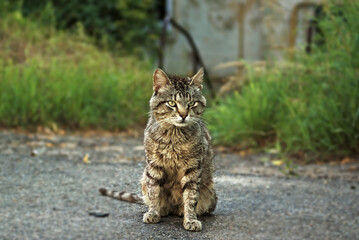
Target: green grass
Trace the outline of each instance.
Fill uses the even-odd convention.
[[[302,152],[339,155],[359,152],[359,37],[357,16],[359,12],[359,2],[349,1],[341,6],[343,16],[327,11],[328,16],[319,23],[326,37],[324,46],[314,49],[314,53],[310,55],[303,55],[298,52],[295,59],[285,67],[278,65],[271,66],[262,72],[254,72],[249,69],[248,83],[242,86],[241,90],[223,100],[218,100],[217,104],[206,113],[210,129],[216,142],[231,145],[241,145],[249,147],[261,147],[276,143],[281,145],[281,150],[285,153]],[[333,4],[330,9],[339,8]]]
[[[80,27],[77,34],[73,35],[63,32],[56,31],[51,26],[44,28],[34,22],[30,22],[23,18],[19,13],[15,12],[2,19],[0,29],[0,124],[7,127],[22,126],[27,128],[40,125],[57,124],[74,128],[90,128],[121,129],[146,122],[148,107],[148,100],[152,93],[151,68],[149,64],[130,57],[115,57],[108,52],[102,51],[95,47],[92,40],[84,35]]]

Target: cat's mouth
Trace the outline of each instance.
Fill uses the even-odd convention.
[[[174,122],[174,125],[178,127],[184,127],[189,125],[189,123],[185,121],[186,122]]]
[[[184,118],[178,117],[172,120],[172,124],[178,127],[184,127],[189,125],[190,123],[189,117]]]

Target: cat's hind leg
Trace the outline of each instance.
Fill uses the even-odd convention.
[[[198,203],[196,207],[196,213],[198,216],[201,215],[207,214],[212,212],[215,210],[217,202],[217,196],[215,191],[213,182],[212,181],[207,184],[202,186],[201,186]]]

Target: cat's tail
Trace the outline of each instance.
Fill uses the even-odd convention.
[[[99,191],[102,194],[100,195],[111,197],[115,199],[132,203],[143,204],[144,204],[143,200],[141,197],[134,193],[123,192],[119,192],[110,190],[104,188],[100,188]]]

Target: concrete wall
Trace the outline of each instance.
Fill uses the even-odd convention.
[[[215,70],[214,67],[221,63],[240,60],[255,61],[268,59],[283,59],[289,46],[291,20],[291,16],[295,7],[304,2],[312,2],[314,1],[293,0],[183,0],[172,0],[172,15],[177,22],[190,32],[211,75],[214,76],[226,76],[234,73],[236,69]],[[185,38],[173,28],[168,34],[168,38],[165,53],[164,69],[169,72],[175,74],[191,74],[193,66],[193,58],[191,49]],[[306,36],[304,29],[306,29],[307,21],[313,14],[313,8],[302,8],[298,13],[298,20],[295,21],[299,29],[295,35],[295,46],[298,47],[305,42],[304,40]]]

